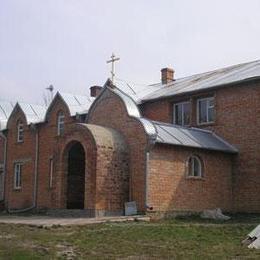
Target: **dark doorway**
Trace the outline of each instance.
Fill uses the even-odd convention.
[[[83,209],[84,207],[85,182],[85,152],[83,146],[78,142],[74,144],[73,144],[69,151],[68,156],[68,167],[67,190],[67,208],[70,209]]]

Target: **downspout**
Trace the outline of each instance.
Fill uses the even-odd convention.
[[[5,135],[1,132],[0,131],[0,135],[4,140],[4,156],[3,160],[4,158],[3,165],[3,192],[2,190],[3,194],[3,199],[5,202],[5,180],[6,170],[6,166],[7,150],[7,139]]]
[[[36,133],[35,136],[35,161],[34,178],[34,182],[33,199],[33,203],[31,207],[26,208],[22,209],[12,210],[8,208],[7,209],[8,213],[21,213],[29,211],[35,208],[37,204],[37,200],[38,182],[38,164],[39,146],[39,133],[37,128],[35,128]]]
[[[145,168],[146,166],[145,173],[145,206],[146,210],[153,210],[153,206],[149,204],[149,176],[150,172],[149,169],[150,156],[150,152],[153,147],[155,143],[155,141],[154,136],[153,138],[149,138],[149,142],[147,148],[145,150]]]

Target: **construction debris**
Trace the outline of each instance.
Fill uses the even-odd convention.
[[[242,241],[242,245],[243,244],[247,246],[249,247],[247,248],[251,248],[260,249],[260,225],[257,226],[257,227],[248,234],[246,239]]]
[[[218,209],[209,210],[205,210],[201,213],[200,217],[204,219],[208,219],[221,220],[228,220],[232,217],[227,216],[223,214],[220,208],[216,208]]]

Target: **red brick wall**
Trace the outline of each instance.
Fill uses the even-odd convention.
[[[38,193],[37,208],[57,208],[61,207],[60,202],[60,194],[61,184],[58,182],[56,180],[55,170],[57,166],[57,162],[60,152],[57,147],[61,139],[63,141],[63,137],[57,135],[57,117],[59,112],[63,111],[65,118],[65,131],[75,120],[70,117],[70,113],[66,105],[60,98],[57,97],[48,113],[47,121],[40,126],[39,131],[39,151],[38,174]],[[50,177],[50,159],[53,158],[54,173],[53,186],[52,188],[49,187]],[[44,196],[41,195],[44,194]]]
[[[4,161],[4,145],[5,141],[0,135],[0,163],[1,165]]]
[[[243,86],[235,88],[229,88],[216,91],[216,123],[205,128],[211,129],[224,138],[239,149],[239,154],[234,169],[234,201],[237,211],[260,212],[260,195],[259,191],[260,175],[260,155],[259,151],[260,143],[260,135],[259,131],[260,121],[260,85],[252,84],[249,86]]]
[[[128,115],[126,108],[122,100],[114,93],[107,89],[105,94],[104,91],[102,95],[97,101],[95,105],[91,111],[88,118],[88,123],[100,125],[108,127],[113,128],[120,132],[125,139],[129,147],[130,153],[130,200],[133,200],[137,202],[138,209],[141,211],[145,211],[145,183],[146,155],[147,137],[142,125],[138,120]]]
[[[111,214],[120,212],[122,214],[124,207],[124,203],[129,200],[129,174],[128,149],[123,137],[114,130],[98,129],[96,133],[103,134],[98,140],[98,134],[94,137],[88,129],[76,124],[76,119],[71,117],[66,105],[60,98],[57,98],[48,113],[47,121],[38,125],[39,141],[38,168],[37,195],[37,208],[66,208],[67,195],[68,153],[72,143],[80,142],[84,148],[86,156],[85,159],[85,209],[89,210],[91,214]],[[27,126],[25,117],[21,111],[17,110],[12,116],[8,125],[8,148],[7,187],[6,191],[9,209],[21,209],[29,207],[33,205],[33,198],[36,152],[36,132]],[[19,190],[14,190],[14,161],[23,162],[22,171],[22,188]],[[63,111],[65,115],[65,130],[63,136],[57,136],[57,116],[60,111]],[[24,121],[24,143],[16,143],[17,131],[17,123],[18,119]],[[50,187],[50,159],[53,159],[53,167],[52,184]]]
[[[141,106],[142,115],[145,117],[155,121],[160,121],[170,123],[172,123],[172,117],[173,113],[172,111],[172,107],[171,102],[170,104],[168,100],[159,100],[159,101],[147,103],[142,105]]]
[[[152,103],[145,103],[142,110],[145,116],[154,119],[170,123],[173,122],[172,109],[173,104],[182,101],[192,100],[191,126],[206,128],[212,130],[239,149],[239,153],[237,161],[234,165],[234,176],[233,180],[234,198],[235,207],[237,211],[256,212],[260,212],[260,194],[258,191],[258,185],[260,182],[260,155],[259,151],[260,139],[259,126],[260,128],[260,89],[259,83],[248,83],[240,86],[221,88],[213,91],[195,94],[190,96],[185,95],[162,101],[156,101]],[[215,96],[216,119],[214,124],[202,126],[198,126],[196,120],[196,101],[198,97]],[[171,109],[167,108],[167,102]]]
[[[128,201],[129,176],[128,165],[128,158],[127,147],[123,142],[119,134],[114,131],[111,132],[101,128],[96,130],[98,134],[92,133],[85,126],[75,125],[70,127],[67,132],[57,145],[56,149],[59,154],[59,158],[57,158],[56,173],[55,183],[60,186],[57,190],[57,195],[59,192],[61,196],[59,200],[61,208],[66,208],[67,177],[67,157],[70,146],[75,141],[79,142],[83,145],[85,152],[85,163],[86,167],[85,174],[85,207],[92,215],[97,214],[108,214],[120,212],[122,214],[124,207],[124,202]]]
[[[14,209],[22,208],[31,207],[33,203],[33,195],[34,173],[35,167],[34,163],[35,157],[35,132],[26,125],[26,120],[23,114],[20,109],[16,109],[16,113],[13,113],[9,121],[8,127],[8,131],[7,154],[7,174],[6,179],[5,200],[7,200],[6,204],[9,208]],[[19,162],[23,163],[22,168],[22,188],[18,190],[14,189],[14,162]],[[20,120],[24,123],[24,142],[20,143],[17,143],[17,121]]]
[[[228,211],[232,210],[232,156],[223,153],[204,151],[203,150],[164,145],[156,145],[150,152],[148,187],[149,193],[149,206],[152,206],[154,211],[201,211],[205,209],[221,208],[223,210]],[[195,154],[200,157],[203,162],[203,178],[195,178],[187,177],[187,161],[190,156]]]

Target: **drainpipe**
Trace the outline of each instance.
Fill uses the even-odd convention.
[[[37,194],[38,188],[37,190],[38,178],[38,164],[39,146],[39,133],[37,127],[36,129],[34,125],[33,126],[36,132],[35,137],[35,161],[34,178],[34,182],[33,199],[33,203],[31,207],[26,208],[22,209],[12,210],[7,207],[8,214],[9,213],[21,213],[29,211],[35,208],[37,204]]]
[[[155,143],[155,139],[153,138],[149,138],[149,143],[146,150],[145,151],[145,161],[146,159],[145,165],[146,169],[145,170],[145,208],[149,210],[153,210],[153,206],[151,205],[149,205],[149,198],[148,200],[149,194],[149,188],[148,190],[149,184],[149,166],[150,156],[150,152],[153,147]]]
[[[145,182],[145,205],[146,209],[150,209],[153,207],[149,206],[148,199],[149,191],[148,193],[149,181],[149,166],[150,152],[148,151],[146,151],[146,167]]]
[[[7,146],[7,139],[5,135],[1,132],[0,131],[0,135],[4,140],[4,156],[3,160],[4,158],[3,167],[3,192],[2,190],[3,194],[3,199],[5,202],[5,183],[6,167],[6,162]]]

